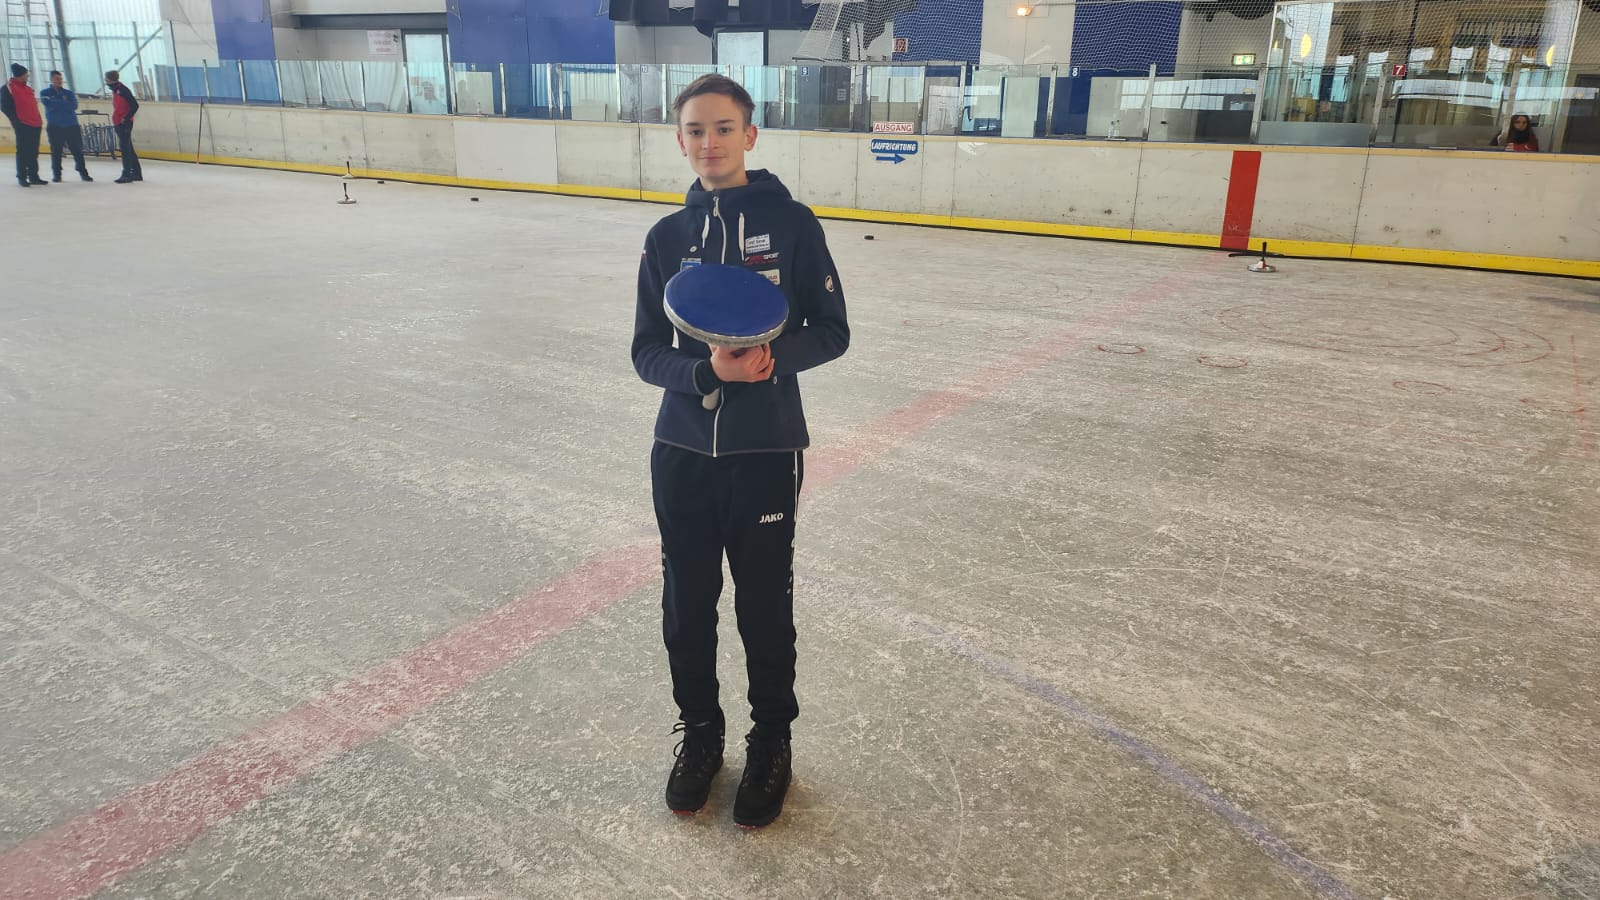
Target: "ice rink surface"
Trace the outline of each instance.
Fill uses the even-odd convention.
[[[354,181],[345,207],[338,178],[149,162],[144,184],[0,189],[8,236],[0,314],[0,897],[789,897],[1600,898],[1600,283],[1531,276],[1289,259],[1268,277],[1219,252],[828,221],[854,337],[847,356],[802,378],[813,439],[799,521],[796,605],[800,637],[794,785],[779,823],[749,834],[730,821],[745,719],[742,654],[725,597],[721,673],[731,732],[728,761],[707,808],[689,820],[669,815],[660,796],[674,747],[647,463],[658,391],[637,380],[628,358],[639,248],[667,206]]]

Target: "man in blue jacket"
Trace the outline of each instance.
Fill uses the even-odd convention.
[[[843,355],[850,341],[842,287],[817,217],[767,171],[746,171],[743,158],[756,142],[750,94],[729,78],[710,74],[691,83],[675,100],[680,148],[699,177],[687,194],[685,208],[660,220],[648,234],[639,273],[632,359],[641,379],[664,389],[651,460],[654,506],[664,552],[663,629],[682,737],[666,788],[667,805],[676,813],[691,814],[703,806],[723,759],[725,724],[716,676],[717,604],[722,588],[722,559],[725,552],[735,583],[735,610],[746,659],[753,730],[747,736],[747,761],[734,806],[734,821],[745,827],[764,827],[779,816],[791,776],[790,724],[796,718],[793,577],[795,515],[809,439],[796,375]],[[682,268],[705,263],[746,266],[780,286],[791,307],[785,331],[768,345],[743,352],[709,346],[674,330],[663,309],[665,283]],[[703,401],[715,394],[721,399],[709,410]]]
[[[63,74],[59,71],[51,71],[50,76],[50,86],[40,93],[39,98],[45,109],[46,130],[51,150],[53,181],[59,183],[62,179],[62,165],[64,151],[70,149],[82,181],[93,182],[84,162],[82,134],[77,116],[78,100],[74,92],[63,86]]]

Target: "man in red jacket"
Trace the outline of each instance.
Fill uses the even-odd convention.
[[[38,157],[43,122],[35,93],[28,83],[28,69],[17,62],[10,66],[12,77],[0,90],[0,109],[12,125],[16,138],[16,174],[19,185],[25,187],[48,184],[39,176]]]
[[[120,73],[113,70],[105,73],[105,81],[113,96],[113,110],[112,121],[123,158],[123,172],[115,183],[121,184],[142,181],[142,169],[132,141],[133,122],[140,104],[128,87],[120,82]]]

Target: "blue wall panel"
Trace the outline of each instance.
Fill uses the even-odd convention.
[[[265,0],[212,0],[212,4],[220,58],[224,60],[271,60],[276,58],[275,46],[270,17]]]
[[[1083,69],[1130,70],[1145,74],[1150,64],[1156,64],[1160,75],[1173,75],[1181,26],[1182,4],[1178,2],[1141,2],[1133,3],[1081,4],[1076,7],[1071,50],[1071,65]]]
[[[982,0],[919,0],[914,11],[897,15],[894,20],[894,37],[909,39],[908,52],[894,55],[895,60],[918,61],[928,60],[978,62],[982,27]]]
[[[482,65],[562,62],[585,63],[614,63],[615,53],[613,25],[603,10],[594,4],[575,3],[570,0],[461,0],[448,18],[453,61]]]

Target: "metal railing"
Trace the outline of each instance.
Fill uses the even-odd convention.
[[[69,79],[85,95],[101,89],[100,72],[116,67],[142,99],[437,115],[489,116],[607,122],[671,123],[671,99],[695,77],[717,71],[743,83],[755,101],[754,123],[760,127],[915,135],[1024,138],[1496,149],[1513,112],[1531,115],[1544,152],[1600,153],[1600,69],[1531,67],[1430,72],[1416,68],[1398,76],[1385,66],[1270,66],[1161,72],[1154,66],[1118,71],[1059,65],[1019,67],[948,64],[816,64],[777,66],[538,64],[450,65],[400,61],[288,60],[193,60],[177,63],[172,29],[133,23],[114,31],[92,24],[65,29]]]

